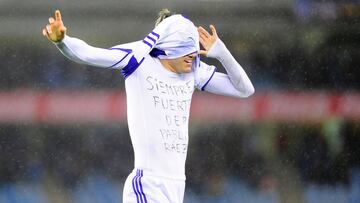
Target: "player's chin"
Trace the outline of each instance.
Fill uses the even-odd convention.
[[[190,73],[191,71],[191,66],[186,66],[185,69],[184,67],[182,72],[185,73]]]
[[[191,72],[192,66],[192,64],[186,63],[185,65],[184,63],[183,69],[183,73],[187,73]]]

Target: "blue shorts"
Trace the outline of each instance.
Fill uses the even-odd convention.
[[[181,180],[176,180],[160,177],[150,175],[143,171],[144,170],[134,169],[132,173],[127,177],[124,187],[123,194],[123,203],[181,203],[183,202],[185,187],[185,181]]]

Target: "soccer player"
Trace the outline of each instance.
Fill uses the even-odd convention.
[[[75,62],[106,68],[120,69],[125,79],[125,85],[127,101],[127,115],[130,134],[135,156],[134,170],[128,177],[124,185],[123,196],[123,203],[130,203],[165,202],[178,203],[183,202],[185,186],[185,165],[188,143],[188,126],[190,105],[192,96],[195,89],[217,94],[242,98],[254,94],[254,87],[244,70],[234,58],[218,36],[214,26],[210,26],[211,34],[201,27],[197,27],[187,18],[181,15],[172,15],[166,10],[161,11],[155,27],[143,40],[119,45],[106,49],[93,47],[79,39],[68,36],[59,11],[57,10],[54,17],[49,17],[49,23],[43,30],[43,35],[53,42],[64,55]],[[216,67],[200,62],[200,54],[218,59],[226,70],[227,74],[216,72]],[[203,46],[204,50],[200,50],[200,44]]]

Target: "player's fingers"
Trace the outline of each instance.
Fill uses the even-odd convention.
[[[51,24],[56,20],[52,17],[49,18],[49,23]]]
[[[198,29],[199,34],[202,35],[207,36],[205,37],[210,37],[210,35],[203,27],[199,26]]]
[[[204,28],[200,27],[198,29],[199,35],[201,35],[205,37],[210,37],[210,35]]]
[[[210,43],[209,38],[208,38],[204,36],[200,36],[199,39],[200,43],[205,47],[208,47],[206,46]]]
[[[67,27],[63,26],[60,28],[60,32],[64,33],[65,31],[66,33],[66,28]]]
[[[209,50],[211,46],[211,44],[208,39],[200,39],[200,41],[199,39],[200,43],[205,50]]]
[[[204,50],[199,50],[198,54],[207,56],[207,54],[208,52]]]
[[[205,41],[209,40],[210,39],[207,35],[200,33],[199,34],[199,38],[201,38]]]
[[[210,28],[213,36],[217,37],[218,35],[217,34],[216,27],[215,29],[214,25],[210,25]]]
[[[42,30],[42,34],[46,37],[47,36],[47,32],[45,28]]]
[[[56,10],[55,13],[55,17],[56,21],[61,21],[62,19],[62,18],[61,14],[59,10]]]
[[[201,36],[200,35],[199,40],[202,46],[203,44],[203,47],[205,43],[206,45],[206,38]]]
[[[51,40],[49,34],[46,29],[43,29],[43,35],[49,39],[50,40]]]
[[[200,38],[199,37],[199,41],[202,46],[204,46],[204,40]]]
[[[46,29],[48,34],[51,34],[52,33],[51,26],[52,25],[46,25]]]

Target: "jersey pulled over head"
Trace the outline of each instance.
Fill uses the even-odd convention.
[[[178,14],[167,17],[157,24],[153,31],[149,33],[149,35],[144,38],[143,41],[150,49],[148,53],[152,56],[161,59],[173,59],[181,57],[190,54],[196,53],[200,50],[199,41],[199,37],[198,33],[197,28],[189,19],[182,15]],[[198,56],[196,61],[195,59],[195,65],[199,63],[199,58]]]
[[[160,59],[173,59],[182,57],[191,54],[199,52],[200,47],[199,42],[199,35],[196,26],[187,18],[180,14],[176,14],[165,18],[142,40],[136,50],[129,50],[132,55],[129,60],[124,60],[118,63],[124,66],[122,72],[125,78],[137,69],[144,59],[146,55],[150,54],[152,57],[156,57]],[[200,57],[198,53],[197,56],[192,64],[193,70],[200,65]]]
[[[160,36],[154,48],[160,51],[157,57],[161,59],[172,59],[181,57],[190,54],[195,53],[199,51],[199,37],[197,29],[195,25],[187,18],[182,15],[177,14],[166,18],[157,25],[153,31],[154,32],[159,34]]]

